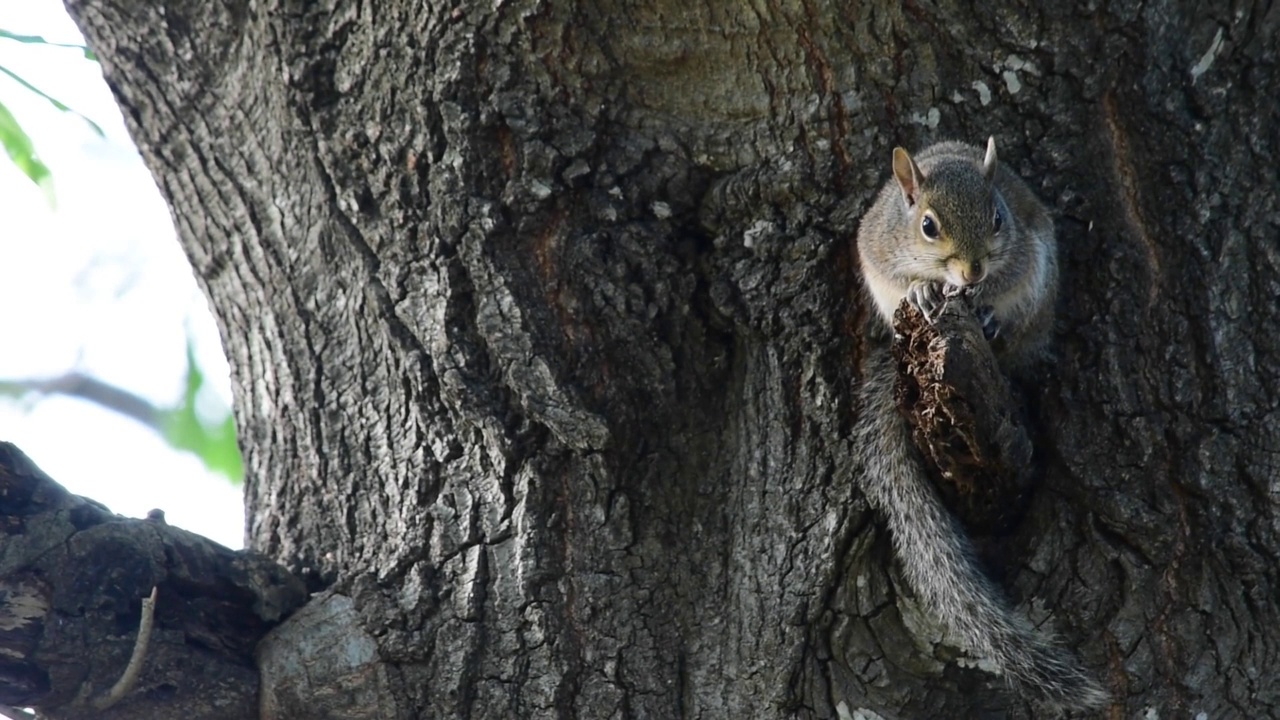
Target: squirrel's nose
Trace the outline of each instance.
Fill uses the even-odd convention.
[[[970,263],[964,263],[964,261],[957,261],[951,264],[951,283],[962,287],[977,284],[987,277],[987,266],[983,264],[981,260],[975,260]]]
[[[967,266],[961,266],[960,273],[966,284],[975,284],[981,281],[985,277],[986,271],[985,267],[981,261],[974,261]]]

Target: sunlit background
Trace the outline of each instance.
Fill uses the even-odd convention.
[[[169,212],[130,139],[98,65],[78,50],[0,38],[0,65],[98,124],[105,138],[81,117],[61,110],[7,75],[0,75],[0,101],[23,127],[52,177],[52,198],[0,154],[0,382],[42,380],[79,372],[165,408],[181,405],[188,375],[187,345],[206,381],[193,403],[201,418],[215,423],[231,404],[228,372],[215,323],[175,237]],[[167,521],[236,548],[242,545],[243,512],[240,488],[225,475],[210,471],[198,455],[178,450],[156,430],[100,405],[65,395],[0,395],[0,439],[16,444],[56,481],[74,493],[93,498],[122,516],[141,517],[154,507],[165,511]],[[0,1],[0,30],[78,45],[84,41],[58,0]]]

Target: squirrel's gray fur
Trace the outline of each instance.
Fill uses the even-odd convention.
[[[980,287],[980,301],[988,305],[988,338],[1000,333],[1000,342],[992,346],[1006,369],[1020,368],[1044,352],[1050,335],[1057,284],[1056,242],[1049,213],[1020,179],[997,161],[993,137],[985,150],[952,141],[931,146],[913,159],[903,148],[894,149],[894,174],[859,225],[858,244],[865,285],[878,311],[878,322],[892,331],[892,313],[906,296],[929,314],[944,285]],[[939,499],[893,399],[895,368],[886,346],[873,344],[862,386],[861,408],[853,439],[863,459],[863,489],[871,505],[886,518],[905,577],[926,610],[965,644],[966,649],[992,661],[1015,688],[1056,708],[1095,708],[1107,702],[1108,695],[1075,658],[1013,609],[982,569],[967,535]]]

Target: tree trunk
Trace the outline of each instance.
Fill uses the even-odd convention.
[[[1038,478],[1028,510],[988,554],[993,575],[1034,621],[1055,629],[1113,693],[1109,717],[1265,717],[1280,712],[1278,583],[1280,468],[1280,244],[1277,36],[1280,4],[1022,4],[806,2],[379,2],[66,0],[96,51],[142,153],[172,207],[179,236],[212,303],[230,360],[247,475],[248,543],[328,589],[259,648],[264,718],[771,718],[1032,716],[1029,706],[943,646],[899,579],[888,535],[861,495],[850,433],[867,345],[854,239],[858,218],[888,174],[891,147],[997,135],[1005,159],[1055,211],[1064,273],[1056,362],[1031,395]]]

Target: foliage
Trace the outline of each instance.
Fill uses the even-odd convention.
[[[236,429],[233,416],[228,410],[220,419],[212,421],[203,420],[197,410],[197,399],[205,383],[204,375],[197,362],[190,342],[188,342],[186,355],[187,361],[187,376],[184,394],[181,402],[175,407],[161,410],[158,416],[157,429],[170,444],[177,449],[188,451],[200,457],[208,469],[224,475],[237,484],[243,479],[243,464],[236,437]]]
[[[237,443],[234,420],[230,412],[224,409],[219,418],[212,421],[202,419],[196,409],[198,396],[205,383],[204,374],[197,364],[189,340],[187,346],[187,375],[183,398],[176,406],[164,408],[153,406],[144,399],[126,391],[74,372],[57,378],[38,380],[0,381],[0,396],[22,398],[34,395],[61,394],[76,396],[136,420],[157,432],[174,448],[190,452],[201,458],[206,467],[238,483],[243,478],[243,466]],[[44,191],[50,205],[54,204],[52,173],[39,157],[33,141],[6,105],[0,100],[0,142],[12,163]],[[27,91],[45,100],[58,110],[80,117],[100,137],[105,137],[102,128],[95,122],[39,88],[9,68],[0,64],[0,75],[8,76]],[[19,34],[0,28],[0,39],[29,45],[76,50],[88,61],[97,62],[97,56],[85,45],[52,42],[40,36]]]
[[[243,465],[237,442],[235,423],[230,410],[224,407],[218,409],[217,416],[212,420],[203,418],[198,410],[201,392],[205,385],[205,376],[196,361],[192,345],[189,339],[186,351],[187,371],[183,396],[177,404],[169,407],[157,407],[144,398],[129,391],[75,371],[51,378],[12,380],[0,380],[0,396],[30,403],[30,398],[58,394],[82,399],[136,421],[156,432],[174,448],[192,453],[201,459],[209,470],[220,473],[236,484],[243,479]]]
[[[52,176],[48,168],[39,158],[31,139],[5,104],[0,100],[0,142],[9,158],[29,179],[43,190],[51,206],[54,202]],[[104,136],[101,127],[87,117],[48,94],[5,66],[0,65],[0,74],[6,75],[32,93],[46,100],[59,110],[76,115],[82,119],[100,136]],[[87,46],[50,42],[39,36],[18,34],[0,28],[0,38],[29,45],[76,49],[83,53],[86,59],[96,62],[96,57]]]

